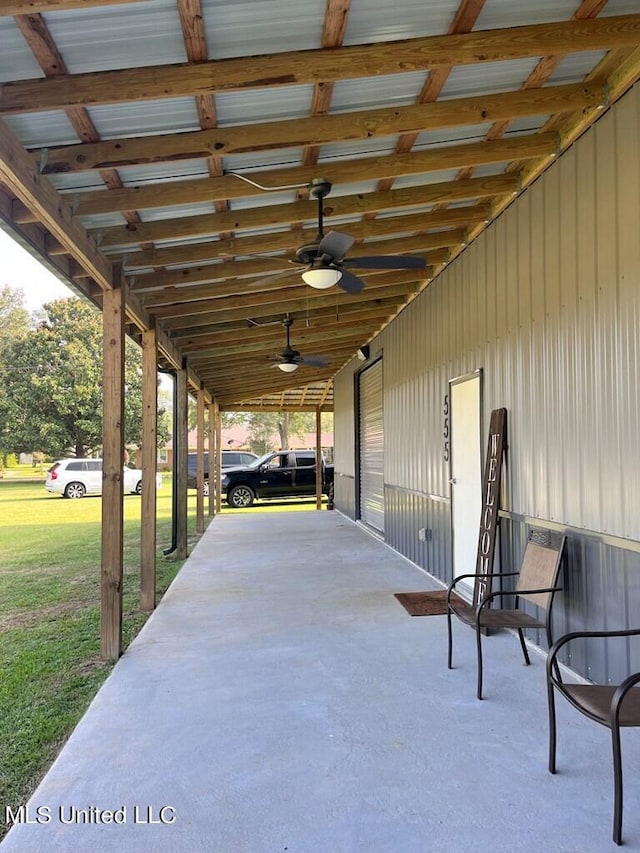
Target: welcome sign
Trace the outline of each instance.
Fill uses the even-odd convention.
[[[491,580],[489,576],[493,571],[500,493],[503,456],[506,450],[507,410],[503,408],[492,411],[491,415],[486,459],[484,471],[482,494],[482,505],[475,573],[479,576],[475,579],[473,602],[474,606],[478,605],[491,590]]]

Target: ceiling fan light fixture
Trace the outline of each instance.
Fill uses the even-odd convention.
[[[330,267],[315,267],[303,272],[302,277],[306,284],[316,289],[327,289],[334,286],[339,281],[343,274],[340,270]]]
[[[298,364],[294,362],[282,362],[278,364],[278,368],[284,372],[290,373],[296,371],[298,367]]]

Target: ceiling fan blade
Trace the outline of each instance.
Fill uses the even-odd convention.
[[[316,367],[324,367],[328,365],[330,361],[328,357],[319,355],[314,355],[310,356],[303,356],[299,359],[297,359],[297,362],[302,365]]]
[[[330,231],[321,240],[318,247],[318,252],[319,256],[328,255],[335,261],[343,258],[355,242],[355,238],[351,237],[350,235],[335,231]]]
[[[336,285],[346,292],[354,294],[359,293],[365,288],[364,282],[352,273],[342,268],[342,274]]]
[[[348,266],[371,269],[421,269],[426,268],[426,261],[423,257],[413,256],[391,255],[393,256],[369,256],[346,259],[342,262],[342,266]]]

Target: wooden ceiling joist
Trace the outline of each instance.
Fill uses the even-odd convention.
[[[310,118],[261,123],[251,126],[251,132],[243,125],[153,137],[129,138],[74,145],[33,152],[34,159],[43,162],[43,174],[54,174],[218,156],[296,146],[312,146],[354,140],[362,140],[405,133],[450,128],[529,116],[562,113],[606,104],[606,92],[604,86],[595,82],[590,84],[574,84],[457,99],[392,108],[315,116]]]
[[[325,308],[333,309],[339,314],[341,306],[350,301],[342,293],[325,295],[309,295],[299,286],[295,294],[296,288],[292,288],[292,292],[289,299],[281,298],[276,302],[263,298],[258,301],[237,297],[225,306],[220,302],[214,310],[204,311],[179,317],[166,318],[162,326],[169,332],[187,329],[196,329],[201,326],[239,320],[257,319],[267,317],[282,317],[286,313]],[[393,286],[389,285],[382,288],[366,288],[366,296],[359,295],[357,304],[361,305],[373,300],[401,297],[419,289],[419,281]]]
[[[96,229],[91,232],[100,248],[105,251],[121,250],[144,243],[196,238],[231,231],[243,231],[288,225],[300,220],[316,222],[316,209],[309,200],[296,203],[259,207],[249,211],[243,209],[229,212],[177,218]],[[520,177],[516,174],[503,174],[464,181],[449,181],[415,187],[344,197],[330,197],[324,200],[323,209],[326,217],[358,216],[373,211],[398,211],[419,205],[446,204],[505,195],[513,195],[520,190]]]
[[[129,274],[137,273],[134,290],[139,291],[158,288],[155,275],[137,272],[140,268],[163,267],[174,265],[199,263],[199,261],[233,257],[262,252],[287,251],[312,242],[318,232],[315,228],[277,233],[253,237],[237,237],[162,249],[151,248],[146,250],[126,254],[126,269]],[[488,219],[492,210],[488,203],[481,203],[476,205],[433,212],[409,214],[402,216],[381,218],[365,222],[348,223],[349,234],[356,239],[375,238],[394,235],[399,232],[405,234],[426,232],[430,229],[457,226],[472,227]],[[434,234],[445,232],[431,232],[430,239],[436,239]],[[424,249],[433,247],[426,242]]]
[[[354,183],[375,179],[379,176],[397,178],[459,168],[543,157],[558,154],[559,140],[555,133],[536,135],[483,142],[444,146],[406,154],[337,161],[331,165],[331,180],[335,183]],[[259,190],[247,191],[247,184],[231,175],[220,178],[185,180],[103,191],[93,191],[77,194],[74,200],[77,216],[84,216],[118,212],[124,210],[170,207],[187,203],[198,203],[264,194]],[[307,185],[317,176],[317,166],[273,170],[266,172],[251,173],[251,179],[264,186]]]
[[[394,41],[311,51],[294,51],[251,57],[251,63],[244,57],[178,65],[92,72],[51,79],[20,80],[0,85],[0,115],[62,109],[74,106],[129,102],[140,100],[195,96],[243,89],[311,84],[322,82],[427,70],[442,66],[456,66],[537,57],[544,53],[563,54],[635,46],[640,42],[640,14],[597,19],[572,20],[450,35],[408,39],[398,43]]]

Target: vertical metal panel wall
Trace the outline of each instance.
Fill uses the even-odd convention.
[[[640,417],[640,233],[640,83],[631,90],[564,154],[371,343],[372,354],[382,349],[384,366],[386,541],[439,578],[448,581],[451,570],[448,466],[443,456],[444,400],[449,379],[482,367],[484,374],[484,430],[491,410],[505,405],[509,412],[509,448],[502,542],[503,565],[518,565],[527,525],[551,526],[568,531],[567,590],[557,609],[561,627],[626,625],[627,615],[640,612]],[[351,364],[336,377],[336,448],[353,441],[341,429],[353,408],[353,369]],[[610,677],[610,667],[593,648],[574,666],[592,677]],[[418,529],[428,528],[428,541],[418,541]]]
[[[340,439],[334,438],[334,503],[340,510],[350,518],[356,518],[355,495],[355,426],[354,389],[354,378],[349,371],[343,371],[340,376],[340,380],[334,384],[334,436]]]
[[[384,480],[384,458],[383,383],[382,361],[380,360],[359,374],[359,410],[357,414],[359,422],[360,488],[360,518],[379,532],[384,532],[385,509]]]

